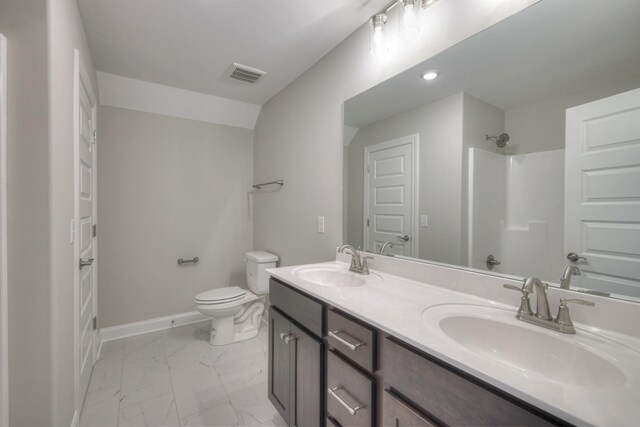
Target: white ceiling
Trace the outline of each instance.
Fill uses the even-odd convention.
[[[311,66],[387,4],[389,0],[77,0],[96,67],[99,71],[252,103],[263,104]],[[233,61],[265,71],[269,73],[253,86],[227,79],[226,74]]]
[[[359,128],[369,124],[459,92],[465,92],[504,110],[515,108],[557,98],[588,89],[628,80],[640,78],[640,0],[617,0],[609,2],[598,0],[543,0],[463,42],[347,101],[345,105],[345,125]],[[420,76],[428,69],[440,70],[440,77],[428,83]]]

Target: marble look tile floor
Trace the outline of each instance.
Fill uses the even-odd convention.
[[[109,342],[103,345],[101,356],[94,367],[80,419],[80,427],[179,426],[272,426],[283,427],[287,425],[267,399],[267,362],[268,340],[266,327],[262,327],[257,338],[222,347],[211,347],[208,342],[210,322],[195,324]]]

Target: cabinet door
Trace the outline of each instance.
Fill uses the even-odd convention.
[[[323,359],[323,345],[322,341],[308,334],[292,323],[291,332],[295,340],[295,361],[294,365],[295,387],[295,406],[292,425],[308,427],[321,426],[324,413],[322,402],[323,396]]]
[[[284,338],[288,336],[291,332],[291,322],[271,306],[269,313],[269,320],[270,324],[269,333],[268,383],[269,391],[268,395],[269,399],[281,415],[288,423],[291,419],[291,412],[294,400],[292,389],[292,348],[291,341],[287,342]]]

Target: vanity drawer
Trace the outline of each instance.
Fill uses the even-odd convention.
[[[321,303],[286,285],[281,282],[271,278],[269,294],[271,305],[276,307],[300,324],[319,337],[323,336],[322,330],[323,322],[323,307]]]
[[[405,401],[391,390],[385,390],[383,394],[382,403],[382,426],[410,427],[439,427],[439,425],[427,417],[409,403]]]
[[[381,365],[384,377],[385,388],[389,389],[406,402],[411,402],[415,408],[439,424],[462,426],[478,425],[505,426],[521,425],[532,426],[548,426],[556,424],[525,409],[526,404],[513,402],[481,385],[478,380],[468,379],[456,373],[452,369],[423,356],[392,339],[386,338],[384,344],[381,357]]]
[[[374,361],[375,353],[375,339],[376,335],[374,330],[359,323],[332,309],[327,312],[327,340],[330,345],[356,364],[371,373],[375,370]]]
[[[373,417],[374,411],[373,405],[374,399],[374,381],[351,366],[333,351],[329,351],[327,359],[327,394],[326,401],[327,411],[332,423],[344,426],[372,426],[374,421]]]

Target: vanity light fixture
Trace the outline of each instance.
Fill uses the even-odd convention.
[[[438,77],[439,73],[437,70],[428,70],[430,71],[426,71],[423,75],[423,79],[428,81],[433,80],[437,77]]]
[[[385,56],[389,51],[389,42],[385,29],[388,13],[395,7],[400,5],[401,9],[398,13],[398,36],[404,39],[417,36],[420,32],[420,23],[419,12],[437,2],[439,0],[394,0],[385,8],[370,18],[370,53],[375,56]]]
[[[421,5],[423,9],[425,9],[430,6],[437,2],[439,0],[421,0],[422,4]]]
[[[377,57],[385,56],[388,52],[388,46],[384,29],[387,19],[387,15],[384,13],[380,13],[373,16],[370,23],[370,50],[371,54]]]

